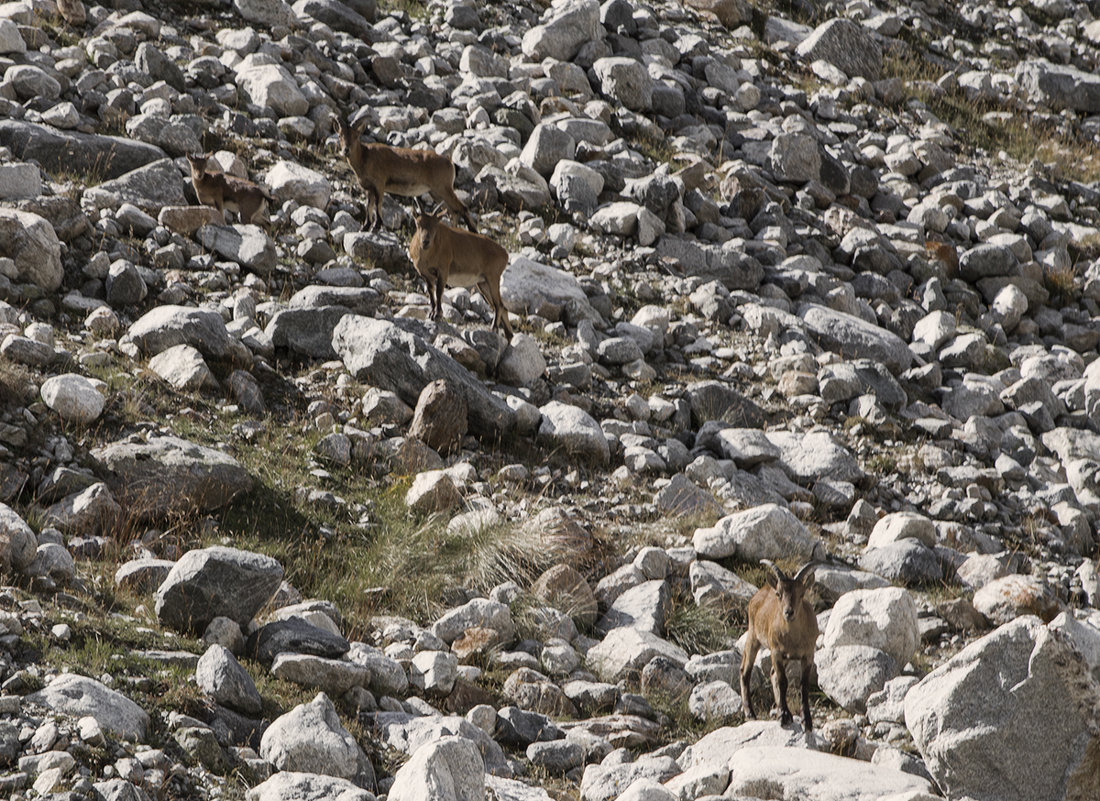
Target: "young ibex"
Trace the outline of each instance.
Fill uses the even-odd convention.
[[[187,155],[191,170],[192,183],[200,203],[213,206],[221,213],[224,221],[226,209],[239,213],[242,223],[251,223],[257,220],[264,221],[264,211],[268,201],[275,201],[273,195],[266,189],[250,181],[220,172],[206,172],[209,154]]]
[[[431,302],[431,319],[438,320],[442,311],[442,297],[445,286],[468,287],[476,286],[494,311],[493,328],[502,327],[510,340],[513,333],[500,292],[501,276],[509,261],[508,253],[503,247],[484,235],[452,228],[441,221],[437,209],[433,212],[422,207],[414,215],[416,230],[409,244],[409,256],[417,272],[426,281]]]
[[[454,213],[462,216],[467,228],[475,231],[475,225],[467,208],[454,192],[455,166],[449,159],[431,150],[393,147],[382,143],[363,144],[361,140],[366,120],[353,127],[337,118],[337,128],[341,142],[341,149],[367,193],[366,221],[373,231],[381,221],[381,203],[386,193],[415,198],[429,191],[438,202],[443,203]]]
[[[782,725],[790,724],[793,719],[787,700],[788,681],[786,671],[788,660],[798,660],[801,665],[801,694],[804,731],[812,731],[812,719],[809,701],[809,682],[819,630],[815,613],[806,596],[814,581],[814,563],[803,565],[791,579],[769,560],[760,560],[775,573],[776,585],[761,587],[750,601],[748,608],[748,627],[740,674],[741,695],[748,717],[755,718],[750,692],[750,680],[756,657],[761,644],[770,650],[772,665],[772,683],[775,700],[780,709]]]

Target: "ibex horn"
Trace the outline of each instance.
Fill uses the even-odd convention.
[[[806,562],[798,571],[793,578],[794,581],[801,581],[806,574],[813,571],[815,564],[814,562]]]
[[[787,577],[779,567],[770,560],[762,558],[761,563],[773,571],[779,581],[788,581]]]

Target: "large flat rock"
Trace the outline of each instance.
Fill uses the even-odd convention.
[[[190,550],[175,564],[156,593],[155,611],[161,622],[178,630],[202,632],[214,617],[224,616],[236,621],[246,629],[252,618],[277,590],[284,574],[282,566],[273,558],[257,553],[219,546]]]
[[[34,213],[5,208],[0,210],[0,252],[14,261],[18,281],[31,283],[47,291],[53,291],[59,288],[63,277],[60,242],[52,225],[45,219]]]
[[[804,749],[784,747],[753,747],[739,750],[730,759],[730,784],[725,795],[730,798],[743,797],[798,799],[802,801],[879,801],[891,797],[910,798],[911,794],[924,793],[931,795],[932,787],[926,779],[894,769],[862,761]]]
[[[43,689],[28,696],[26,701],[43,705],[52,710],[76,718],[93,716],[101,727],[119,737],[132,740],[142,740],[146,735],[150,718],[143,709],[127,697],[90,678],[71,673],[59,675]]]
[[[86,134],[73,131],[62,131],[48,126],[13,120],[0,120],[0,145],[9,148],[17,159],[37,161],[43,169],[53,172],[87,173],[102,179],[113,179],[140,167],[166,157],[165,152],[158,147],[123,137]]]
[[[1022,616],[968,646],[923,679],[905,695],[905,722],[930,771],[949,798],[966,797],[981,801],[1029,801],[1033,799],[1083,799],[1100,797],[1100,690],[1070,639],[1033,616]]]
[[[247,349],[229,335],[223,320],[215,310],[181,306],[163,305],[152,309],[132,324],[127,335],[142,351],[146,356],[153,356],[179,345],[188,345],[199,351],[203,356],[216,360],[239,360],[248,355]]]
[[[1056,110],[1067,109],[1093,114],[1100,112],[1100,76],[1090,72],[1085,72],[1068,65],[1055,65],[1043,59],[1022,62],[1016,69],[1016,78],[1032,100],[1043,103]]]
[[[838,68],[851,78],[860,77],[875,81],[881,77],[883,56],[881,48],[873,37],[869,29],[852,20],[844,18],[834,18],[817,27],[812,34],[799,44],[796,51],[806,64],[822,59]]]
[[[252,480],[246,469],[228,454],[176,437],[151,437],[145,442],[120,441],[93,450],[91,454],[97,470],[121,505],[131,514],[141,517],[158,517],[169,514],[203,512],[221,508],[252,487]]]
[[[815,304],[807,304],[798,311],[807,328],[823,347],[847,358],[866,358],[881,362],[893,373],[897,374],[909,367],[914,356],[906,343],[894,333],[855,316]]]
[[[130,203],[150,213],[158,213],[162,207],[186,204],[182,174],[171,159],[165,158],[137,168],[120,176],[84,190],[83,203],[99,208],[116,208],[124,203]]]

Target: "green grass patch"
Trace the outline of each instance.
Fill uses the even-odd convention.
[[[1043,284],[1050,294],[1052,303],[1056,307],[1075,301],[1079,293],[1078,280],[1078,270],[1075,264],[1061,268],[1043,269]]]
[[[936,83],[944,74],[943,68],[933,60],[919,55],[917,49],[909,49],[905,55],[888,55],[884,62],[884,77],[901,78],[912,96],[924,103],[937,117],[951,127],[964,147],[994,156],[1003,153],[1012,160],[1026,165],[1035,159],[1052,166],[1067,179],[1089,183],[1100,180],[1100,145],[1055,125],[1047,116],[1021,114],[1018,110],[1005,109],[990,101],[969,99],[962,88],[944,89]]]
[[[672,164],[677,155],[677,149],[673,147],[665,136],[658,136],[645,132],[641,132],[630,138],[630,142],[635,150],[648,160],[658,163]]]
[[[17,406],[31,401],[36,397],[34,377],[30,370],[19,364],[4,358],[0,358],[0,406],[8,405]]]
[[[715,604],[696,604],[690,592],[683,588],[677,588],[672,591],[670,602],[670,610],[665,624],[666,638],[691,654],[705,654],[732,648],[741,633],[733,623],[735,618],[741,618],[743,624],[743,613],[734,608]]]
[[[101,592],[92,597],[75,612],[52,603],[44,604],[44,626],[27,630],[20,645],[30,651],[31,661],[97,679],[107,676],[113,677],[115,688],[123,692],[150,713],[153,743],[165,742],[167,735],[164,725],[170,711],[203,717],[206,704],[193,680],[193,670],[148,656],[146,652],[179,650],[200,653],[205,649],[198,640],[163,631],[156,622],[135,618],[131,611],[142,601],[130,596]],[[67,642],[52,637],[50,629],[58,623],[66,623],[72,631]],[[100,565],[106,571],[113,571],[113,565]]]
[[[507,524],[449,531],[443,518],[415,516],[404,503],[411,478],[392,474],[368,458],[344,467],[319,463],[312,449],[324,434],[300,410],[305,401],[288,391],[282,402],[272,402],[278,388],[263,387],[272,411],[246,439],[234,427],[252,418],[225,412],[204,396],[180,394],[147,372],[131,375],[107,372],[102,377],[117,388],[96,432],[98,438],[116,438],[153,422],[187,439],[234,455],[255,479],[254,489],[218,513],[214,525],[195,517],[157,522],[167,539],[184,549],[220,543],[268,554],[284,565],[287,580],[306,597],[324,598],[338,604],[349,625],[345,634],[354,639],[363,637],[370,617],[382,613],[403,615],[424,623],[443,610],[448,589],[467,588],[485,591],[505,580],[528,582],[564,556],[560,551],[546,548],[538,533]],[[515,456],[502,452],[479,457],[479,470],[486,476]],[[118,542],[137,538],[143,529],[135,524],[118,531]],[[352,390],[343,398],[329,398],[338,409],[357,393]],[[535,453],[533,460],[544,463],[547,458]]]
[[[34,13],[35,23],[61,47],[81,46],[81,37],[79,31],[69,26],[60,13],[46,14],[36,9]]]
[[[430,14],[426,3],[416,0],[380,0],[378,7],[380,14],[391,15],[403,13],[412,19],[424,22],[428,21]]]

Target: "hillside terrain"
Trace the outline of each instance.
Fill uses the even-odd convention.
[[[1097,801],[1100,790],[1100,4],[1052,0],[884,3],[789,0],[559,0],[516,5],[463,0],[113,0],[18,0],[0,5],[0,796],[21,799],[339,801],[753,801]],[[425,219],[395,181],[375,225],[342,127],[373,143],[432,150],[453,161],[456,199],[434,193],[446,223],[481,232],[508,251],[499,289],[508,324],[495,329],[492,293],[448,287],[438,317],[408,249]],[[772,655],[745,647],[749,601],[775,574],[801,569],[818,628],[806,730],[792,658],[789,723],[772,706]],[[265,212],[200,203],[191,174],[204,168],[258,184]],[[466,239],[452,273],[485,268]],[[757,720],[741,696],[742,653]]]

